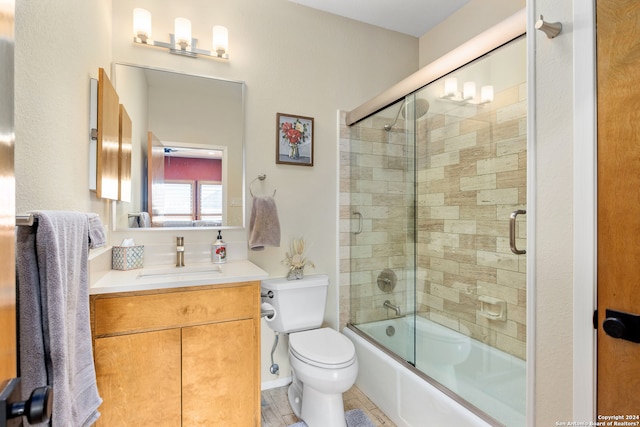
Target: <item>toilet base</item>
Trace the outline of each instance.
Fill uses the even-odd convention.
[[[292,384],[288,388],[288,400],[293,411],[297,418],[301,418],[302,398],[303,394],[302,385],[295,377],[295,373],[293,373],[293,380]]]
[[[295,415],[306,423],[308,427],[347,427],[344,411],[343,398],[342,394],[331,394],[321,393],[306,385],[294,380],[294,382],[289,386],[288,393],[289,402],[293,410]]]

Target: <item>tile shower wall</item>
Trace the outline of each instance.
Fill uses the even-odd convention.
[[[348,129],[344,124],[344,115],[341,115],[341,127],[340,150],[341,157],[340,180],[341,209],[340,224],[341,326],[348,321],[359,323],[395,317],[395,311],[383,307],[385,300],[401,307],[402,314],[413,310],[413,293],[407,295],[407,276],[413,277],[414,251],[414,166],[413,143],[409,149],[405,146],[407,137],[400,120],[391,132],[384,131],[383,127],[390,120],[372,117]],[[377,286],[377,277],[384,269],[390,269],[396,274],[397,282],[392,292],[385,292]],[[362,232],[358,235],[349,232],[359,229],[359,222],[354,210],[362,214]],[[350,270],[358,273],[349,274]]]
[[[526,257],[514,255],[509,248],[509,216],[514,209],[526,209],[526,85],[522,84],[496,93],[493,103],[482,106],[458,106],[444,114],[431,113],[417,125],[416,278],[416,313],[523,359],[526,353]],[[405,133],[396,129],[388,135],[382,128],[386,121],[372,117],[350,128],[345,125],[342,113],[340,144],[341,161],[340,178],[340,275],[341,325],[384,319],[390,315],[381,305],[388,296],[376,287],[375,276],[385,266],[403,272],[392,299],[413,310],[413,292],[407,292],[406,274],[413,261],[413,221],[407,195],[413,191],[413,177],[404,142]],[[506,321],[491,320],[481,314],[480,295],[506,302]],[[354,202],[368,207],[362,234],[354,237],[350,232],[358,226],[350,204]],[[526,221],[519,219],[517,228],[518,248],[526,247]],[[375,208],[376,202],[385,199],[382,209]],[[351,268],[359,273],[350,275]]]
[[[417,226],[417,313],[522,359],[526,353],[526,256],[512,254],[509,244],[509,219],[512,211],[526,207],[526,86],[522,84],[496,93],[493,103],[480,106],[468,105],[456,107],[445,114],[435,114],[418,123]],[[498,312],[498,306],[480,303],[479,296],[490,297],[506,303],[506,320],[489,319],[482,314],[482,305],[490,315]],[[517,224],[517,247],[526,247],[526,221],[520,218]]]

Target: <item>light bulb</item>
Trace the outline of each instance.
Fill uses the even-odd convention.
[[[191,23],[188,19],[179,17],[175,19],[175,35],[176,45],[179,45],[182,50],[186,50],[186,49],[191,43]]]
[[[445,96],[450,97],[455,96],[457,92],[457,79],[452,77],[453,78],[447,78],[444,83],[445,87]]]
[[[217,25],[213,27],[213,49],[217,54],[218,57],[223,57],[227,53],[228,47],[228,29],[223,26]]]
[[[475,98],[476,94],[476,87],[475,82],[465,82],[463,86],[463,98],[466,100],[470,100]]]
[[[133,30],[134,36],[140,39],[142,43],[146,43],[147,39],[151,38],[151,13],[145,9],[139,8],[135,8],[133,12]]]
[[[494,99],[494,89],[492,85],[481,86],[481,103],[485,103],[492,102]]]

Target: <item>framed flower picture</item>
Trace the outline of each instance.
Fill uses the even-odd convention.
[[[281,113],[277,113],[276,122],[277,127],[276,146],[276,163],[305,166],[313,166],[314,145],[314,118]]]

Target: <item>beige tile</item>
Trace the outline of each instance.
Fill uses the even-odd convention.
[[[463,234],[476,234],[476,221],[471,220],[444,219],[444,231],[448,233]]]
[[[479,175],[490,174],[499,172],[512,171],[518,169],[518,153],[509,155],[481,160],[478,160],[477,165],[477,170]]]
[[[456,164],[460,163],[460,151],[450,151],[444,153],[431,156],[430,161],[430,166],[435,168],[447,166]]]
[[[518,271],[519,266],[518,263],[518,255],[512,254],[507,254],[491,252],[479,251],[477,253],[477,264],[482,266],[493,267],[497,269],[503,269],[513,271]]]
[[[431,284],[431,295],[438,297],[442,299],[458,303],[460,302],[460,294],[459,290],[446,286],[435,284]]]
[[[514,205],[519,203],[519,193],[517,188],[505,188],[507,189],[488,190],[484,190],[478,191],[477,198],[477,205],[504,205],[509,204]]]
[[[430,263],[429,267],[433,270],[455,274],[459,274],[459,262],[451,260],[443,259],[433,257],[430,259]]]
[[[430,208],[430,218],[432,219],[455,220],[459,219],[460,215],[460,210],[459,206],[435,206]]]
[[[449,191],[445,196],[445,205],[450,206],[459,206],[461,210],[465,207],[473,207],[477,206],[477,191],[456,191]],[[455,185],[459,185],[457,182],[451,184]]]
[[[471,177],[460,177],[460,191],[480,190],[501,188],[505,187],[497,187],[497,178],[496,174],[489,174],[485,175],[478,175]]]
[[[477,141],[475,132],[470,132],[451,138],[450,138],[445,141],[445,152],[458,152],[463,149],[475,146]]]

